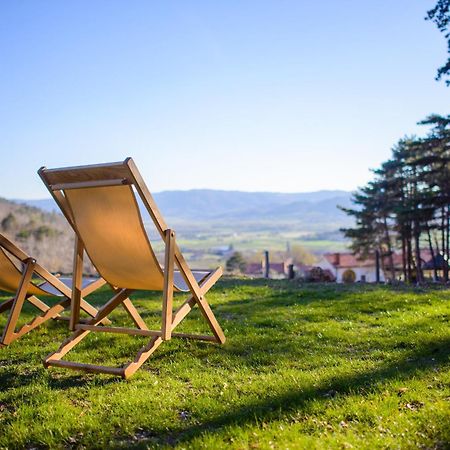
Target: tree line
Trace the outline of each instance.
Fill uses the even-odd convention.
[[[431,256],[431,268],[434,279],[449,280],[450,202],[450,116],[431,115],[418,124],[431,126],[429,133],[424,137],[413,136],[402,138],[392,149],[392,157],[374,171],[374,179],[354,193],[352,198],[355,208],[340,208],[355,218],[356,224],[354,228],[343,229],[345,236],[350,239],[352,250],[363,258],[375,254],[380,255],[380,262],[384,271],[394,280],[398,277],[394,260],[394,251],[401,251],[403,279],[409,282],[423,283],[423,261],[421,253],[423,248],[427,248]]]

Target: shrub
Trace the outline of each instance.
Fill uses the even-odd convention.
[[[227,260],[226,265],[226,267],[227,271],[232,272],[238,272],[242,273],[245,272],[246,268],[247,265],[245,260],[240,252],[236,252]]]

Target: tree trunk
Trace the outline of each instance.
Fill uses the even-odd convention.
[[[375,254],[376,270],[376,282],[379,283],[380,283],[380,254],[381,254],[380,250],[376,250]]]
[[[430,227],[428,223],[427,224],[427,232],[429,247],[433,264],[434,281],[438,281],[438,275],[437,271],[435,255],[432,243],[431,235],[430,231]]]
[[[415,220],[414,223],[414,233],[415,249],[416,271],[417,284],[422,284],[423,282],[423,277],[421,264],[420,243],[420,230],[419,225],[417,220]]]
[[[438,233],[433,233],[434,235],[435,247],[436,251],[436,255],[440,255],[441,253],[440,254],[439,242],[439,238]],[[442,267],[442,276],[444,272]],[[442,277],[442,281],[444,278],[445,277]]]
[[[446,207],[442,206],[441,211],[441,253],[445,261],[446,249],[446,243],[445,222],[445,208]],[[448,281],[448,269],[444,263],[443,272],[443,277],[445,282]]]
[[[406,254],[406,239],[405,239],[403,227],[402,228],[402,234],[401,238],[402,242],[402,267],[404,279],[405,283],[407,280],[407,275],[408,277],[407,270],[407,266],[406,259],[407,261]]]
[[[383,218],[384,220],[385,238],[388,249],[388,253],[390,269],[391,273],[392,281],[394,282],[396,277],[394,264],[392,248],[390,235],[386,216]]]
[[[406,237],[407,255],[407,262],[408,282],[412,282],[412,266],[413,262],[412,253],[411,236],[410,227],[408,223],[408,228]]]
[[[450,246],[450,205],[447,206],[446,225],[446,244],[445,251],[443,251],[444,261],[444,278],[445,282],[449,282],[449,269],[448,265],[450,254],[449,248]]]

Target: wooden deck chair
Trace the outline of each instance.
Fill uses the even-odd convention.
[[[14,297],[7,300],[0,304],[0,313],[9,310],[9,315],[0,340],[0,346],[7,346],[12,342],[50,319],[65,319],[59,314],[70,305],[72,289],[71,291],[72,278],[57,278],[39,264],[16,245],[0,233],[0,289],[8,292],[15,293]],[[103,279],[84,281],[80,293],[80,307],[93,318],[99,312],[82,298],[91,293],[106,283]],[[25,302],[26,300],[43,313],[16,331],[16,327]],[[60,301],[51,307],[37,297],[50,297],[61,297]],[[41,282],[37,284],[32,283],[32,275],[37,275]],[[111,323],[107,320],[105,324]]]
[[[91,372],[106,373],[128,378],[146,361],[162,342],[172,337],[189,338],[225,343],[225,336],[204,296],[222,274],[221,267],[211,272],[192,271],[187,264],[176,242],[174,231],[168,228],[132,159],[127,157],[123,162],[55,169],[40,168],[39,174],[78,236],[80,252],[84,249],[101,276],[117,289],[115,294],[99,311],[96,317],[86,324],[78,324],[79,298],[72,298],[72,312],[75,331],[56,351],[48,356],[43,363],[47,366],[55,366]],[[111,367],[65,361],[60,359],[91,332],[106,332],[145,336],[150,338],[147,345],[143,347],[132,361],[122,367]],[[129,299],[129,295],[136,290],[158,290],[163,292],[161,329],[154,331],[149,329]],[[140,197],[165,245],[165,257],[164,268],[159,264],[145,230],[135,194]],[[175,328],[182,321],[195,305],[199,307],[211,330],[213,335],[194,335],[174,332]],[[137,328],[112,327],[99,327],[99,321],[120,305],[124,306]],[[173,313],[173,291],[190,292],[190,297]]]

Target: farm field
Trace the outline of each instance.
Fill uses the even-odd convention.
[[[240,230],[236,227],[228,229],[218,229],[213,227],[211,230],[205,229],[197,231],[192,231],[180,225],[174,227],[178,235],[177,239],[180,244],[193,249],[207,249],[219,246],[233,245],[238,250],[253,250],[257,249],[262,250],[266,249],[277,251],[282,251],[286,249],[287,241],[291,245],[299,244],[313,251],[323,252],[326,251],[341,251],[347,248],[348,241],[344,239],[339,231],[330,232],[335,239],[325,238],[321,236],[317,237],[314,233],[296,230],[288,231],[261,229],[250,230],[245,228]],[[154,239],[156,235],[148,225],[148,232]]]
[[[177,229],[177,241],[184,253],[188,261],[196,267],[203,268],[213,268],[219,265],[224,266],[229,255],[222,255],[217,249],[232,246],[232,251],[239,251],[252,260],[262,258],[263,251],[267,250],[273,254],[286,251],[288,244],[291,248],[298,245],[317,257],[324,252],[341,252],[347,250],[348,242],[342,239],[319,239],[308,233],[295,231],[281,232],[263,230],[253,231],[243,230],[238,232],[230,230],[215,230],[211,232],[205,231],[197,233],[186,232],[181,226],[181,230]],[[163,260],[163,243],[153,232],[152,237],[154,239],[152,243],[161,261]],[[275,256],[274,262],[280,262]]]
[[[449,291],[442,289],[397,288],[367,285],[301,285],[296,282],[267,280],[223,279],[211,291],[208,299],[227,336],[225,346],[196,341],[172,340],[163,344],[134,377],[127,381],[107,376],[43,368],[41,360],[68,335],[66,323],[58,321],[41,327],[0,351],[0,448],[183,448],[288,449],[317,448],[345,449],[412,448],[443,449],[450,447],[450,372]],[[114,365],[135,354],[146,338],[95,333],[90,335],[76,353],[68,353],[73,359]],[[140,292],[131,296],[151,328],[159,325],[159,293]],[[201,316],[195,309],[179,329],[192,332],[207,331]],[[111,295],[107,288],[89,297],[95,305],[103,304]],[[129,325],[124,311],[120,310],[111,316],[115,325]],[[0,327],[7,319],[1,314]],[[8,298],[0,292],[0,301]],[[177,305],[184,298],[177,295]]]

